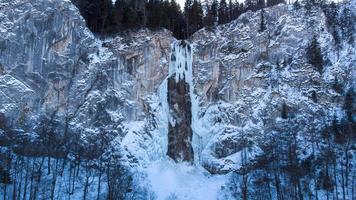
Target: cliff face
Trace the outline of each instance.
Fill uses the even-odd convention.
[[[225,25],[200,30],[191,37],[190,44],[179,44],[168,31],[153,32],[144,30],[104,39],[94,36],[85,26],[85,22],[74,5],[67,0],[0,1],[0,175],[12,178],[6,190],[25,192],[3,194],[7,199],[30,191],[29,195],[44,199],[56,198],[141,199],[155,198],[162,199],[176,195],[192,199],[206,198],[239,199],[243,193],[236,184],[243,186],[246,176],[252,180],[271,180],[258,186],[250,185],[250,194],[259,195],[269,188],[271,199],[284,199],[278,195],[289,192],[289,185],[296,185],[295,193],[302,191],[299,180],[288,185],[289,179],[283,176],[284,169],[304,159],[322,157],[331,143],[323,137],[325,130],[335,122],[338,130],[349,141],[334,146],[334,154],[341,155],[334,159],[346,165],[335,165],[334,171],[347,170],[343,175],[355,173],[349,168],[343,169],[355,160],[353,146],[354,138],[354,91],[356,84],[356,64],[354,32],[347,34],[348,28],[355,27],[356,5],[354,1],[339,5],[338,19],[347,7],[351,27],[332,27],[324,9],[314,6],[307,10],[305,6],[281,5],[263,10],[264,21],[261,21],[261,11],[245,13],[236,20]],[[197,167],[161,172],[157,166],[171,166],[170,157],[176,161],[189,161]],[[316,41],[319,46],[323,62],[321,70],[310,63],[311,45]],[[169,179],[166,188],[157,176],[176,173],[183,189],[177,190],[178,181]],[[323,173],[324,166],[316,165],[315,178]],[[325,191],[321,183],[305,187]],[[269,162],[281,166],[268,171]],[[335,30],[340,34],[341,40],[335,41]],[[69,182],[71,186],[67,189],[61,186]],[[340,185],[338,174],[334,181]],[[350,183],[345,190],[352,191]],[[351,110],[347,106],[351,97]],[[352,127],[341,124],[347,121]],[[236,172],[241,178],[232,177]],[[190,188],[198,188],[193,193]]]
[[[194,34],[193,40],[195,44],[194,71],[195,90],[200,99],[201,106],[199,114],[203,131],[199,134],[201,142],[207,147],[202,150],[202,164],[213,173],[227,172],[241,162],[238,155],[242,152],[244,146],[241,141],[246,140],[251,143],[251,160],[261,149],[254,145],[267,140],[272,132],[285,126],[282,114],[284,107],[288,110],[288,120],[298,125],[297,136],[303,138],[302,144],[306,141],[309,136],[305,135],[312,130],[321,130],[335,118],[341,121],[346,115],[344,108],[344,94],[355,86],[355,69],[354,42],[348,43],[346,38],[340,50],[337,46],[327,18],[321,8],[314,8],[310,11],[304,7],[298,8],[294,6],[279,5],[259,12],[248,12],[244,14],[235,21],[211,30],[203,29]],[[324,61],[322,72],[318,71],[309,61],[308,49],[314,40],[318,40]],[[352,2],[344,6],[352,9]],[[336,85],[342,87],[339,91],[335,90]],[[261,23],[265,25],[265,30],[261,30]],[[265,21],[260,21],[263,13]],[[312,144],[304,144],[306,147]]]
[[[172,38],[168,32],[152,33],[145,31],[135,33],[124,38],[118,37],[105,41],[98,40],[90,33],[78,11],[69,1],[29,1],[2,2],[1,8],[0,43],[1,43],[0,60],[2,68],[2,112],[9,126],[31,132],[43,118],[50,121],[57,121],[64,128],[58,131],[62,134],[66,131],[96,134],[101,128],[119,134],[120,126],[124,121],[128,122],[144,118],[147,111],[145,105],[145,97],[155,92],[162,81],[168,74],[168,60]]]
[[[154,125],[151,102],[156,102],[158,88],[168,74],[168,62],[170,54],[171,44],[174,39],[168,31],[151,32],[143,30],[120,37],[110,38],[103,40],[95,37],[87,28],[76,7],[68,0],[28,0],[24,1],[0,1],[0,64],[1,68],[0,81],[0,103],[1,123],[0,127],[1,161],[0,171],[11,174],[11,184],[7,189],[6,198],[15,198],[9,190],[29,191],[26,197],[50,198],[53,190],[56,198],[67,198],[75,196],[96,198],[96,192],[104,198],[122,198],[126,192],[126,188],[118,192],[120,185],[117,178],[130,179],[124,176],[125,169],[150,160],[149,157],[158,157],[152,152],[163,151],[159,145],[150,145],[147,141],[153,139],[150,131]],[[31,181],[31,192],[29,183],[33,178],[15,178],[26,174],[23,167],[12,168],[16,165],[32,166],[27,174],[48,170],[48,174],[43,172],[34,186]],[[86,184],[88,180],[83,179],[86,169],[91,169],[90,176],[101,184]],[[43,180],[51,177],[52,173],[55,177],[53,186],[47,187],[47,182]],[[147,153],[133,156],[136,152],[136,148],[146,149]],[[66,183],[69,176],[69,192],[61,185]],[[73,166],[77,166],[78,173],[73,177]],[[156,131],[155,139],[165,137]],[[42,164],[45,157],[47,165]],[[63,161],[62,167],[57,166]],[[61,192],[64,196],[60,197]]]

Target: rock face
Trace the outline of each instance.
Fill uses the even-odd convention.
[[[354,123],[355,117],[353,96],[356,85],[356,64],[354,32],[347,34],[347,27],[333,28],[323,10],[315,5],[308,9],[304,6],[280,5],[265,9],[264,16],[266,30],[260,30],[261,12],[247,12],[231,23],[199,31],[192,36],[189,43],[176,41],[167,30],[156,31],[142,30],[111,38],[100,38],[89,31],[75,6],[69,0],[17,0],[0,2],[0,174],[5,177],[13,175],[14,181],[8,184],[8,191],[29,191],[31,186],[27,187],[15,177],[36,177],[36,184],[30,192],[32,196],[44,199],[68,199],[72,198],[95,199],[97,194],[104,199],[152,199],[150,184],[144,175],[146,167],[157,161],[164,160],[187,161],[196,166],[202,166],[211,174],[223,174],[244,172],[246,166],[253,166],[261,157],[274,158],[287,162],[287,153],[301,159],[321,156],[329,144],[323,138],[325,128],[334,123],[337,130],[338,122]],[[355,161],[354,147],[337,144],[335,148],[336,163],[344,163],[336,166],[336,171],[343,171],[345,166]],[[314,40],[318,41],[324,63],[321,71],[310,63],[308,49]],[[339,19],[343,10],[348,9],[349,27],[356,27],[356,1],[339,4]],[[265,192],[267,186],[279,183],[296,184],[270,176],[263,180],[272,181],[252,188],[250,192]],[[266,156],[266,152],[275,139],[283,136],[281,155]],[[258,169],[249,176],[263,177],[270,172]],[[338,44],[333,35],[334,28],[342,36]],[[323,184],[318,182],[302,193],[307,193]],[[13,196],[17,194],[8,192],[6,198],[11,199],[21,199]],[[289,194],[292,190],[281,187],[282,193]],[[323,165],[315,171],[325,174]],[[235,184],[247,179],[245,173],[242,179],[235,180]],[[351,137],[347,144],[353,144],[355,139]],[[72,185],[66,190],[68,179]],[[292,167],[283,165],[279,170]],[[105,181],[106,186],[98,186]],[[313,182],[306,178],[305,183]],[[281,197],[272,199],[289,199]]]
[[[93,170],[92,178],[96,180],[101,177],[102,186],[100,188],[103,198],[122,199],[128,189],[120,189],[118,176],[125,179],[124,169],[149,161],[166,153],[167,143],[152,145],[147,142],[168,136],[154,128],[155,118],[152,113],[156,111],[157,93],[159,87],[168,75],[168,62],[171,49],[171,43],[175,40],[169,32],[164,30],[155,32],[144,30],[122,36],[101,40],[93,35],[86,26],[76,7],[68,0],[22,0],[20,1],[0,1],[0,145],[0,169],[10,170],[10,174],[16,174],[14,167],[17,159],[26,159],[28,164],[40,169],[33,168],[29,173],[40,173],[36,171],[43,169],[43,180],[51,177],[50,171],[56,175],[58,163],[65,158],[61,174],[67,174],[57,178],[52,189],[47,188],[48,182],[41,180],[37,184],[36,191],[30,191],[30,185],[25,189],[23,185],[18,186],[16,181],[8,187],[8,191],[20,187],[19,191],[29,191],[38,198],[51,199],[51,190],[56,191],[55,198],[74,198],[72,196],[95,195],[98,185],[83,186],[85,169]],[[67,191],[61,184],[67,184],[68,176],[74,188]],[[78,165],[78,175],[75,179],[71,176],[73,165]],[[43,160],[46,156],[48,165],[42,167]],[[9,191],[7,198],[15,198]],[[18,157],[11,155],[12,151],[18,153]],[[104,166],[110,170],[105,175]],[[84,187],[90,192],[82,193]],[[110,182],[111,186],[104,186]],[[44,173],[46,168],[49,172]]]
[[[120,126],[124,121],[134,121],[144,118],[146,110],[144,98],[155,92],[168,73],[168,60],[171,42],[174,38],[167,32],[152,33],[145,31],[138,32],[123,38],[117,37],[107,41],[102,41],[94,37],[85,26],[85,22],[79,14],[77,8],[68,1],[47,0],[39,1],[26,0],[22,1],[2,2],[1,7],[0,44],[1,42],[0,63],[3,68],[1,79],[6,82],[1,92],[13,94],[4,95],[1,109],[7,119],[16,127],[30,131],[43,117],[58,121],[73,132],[77,131],[90,133],[97,132],[102,128],[119,134]]]
[[[320,130],[332,121],[335,115],[341,122],[345,116],[343,95],[349,90],[355,87],[355,58],[353,54],[354,48],[347,48],[337,49],[324,12],[318,7],[308,11],[305,7],[296,8],[292,5],[280,5],[264,10],[266,30],[260,31],[261,17],[261,12],[247,12],[233,22],[211,29],[203,29],[194,34],[192,40],[195,45],[193,69],[195,92],[199,98],[200,104],[199,115],[196,143],[200,143],[200,162],[212,173],[225,173],[241,164],[239,153],[246,148],[250,149],[248,159],[253,160],[260,150],[257,144],[268,140],[269,134],[277,129],[281,130],[282,114],[283,106],[288,107],[288,119],[299,126],[298,135],[305,139],[309,137],[303,134],[313,129]],[[307,50],[314,37],[320,44],[324,64],[323,72],[319,73],[317,69],[309,63]],[[344,6],[354,11],[354,4],[350,3]],[[336,91],[334,86],[339,84],[343,91]],[[345,40],[345,46],[354,45],[349,43]],[[246,140],[245,145],[241,145],[242,140]]]
[[[189,85],[182,80],[180,80],[177,84],[174,78],[168,78],[168,103],[172,112],[174,116],[175,124],[169,123],[168,136],[168,150],[167,155],[177,161],[193,161],[194,158],[193,151],[191,144],[192,139],[191,116],[191,103],[189,95]]]
[[[192,162],[194,158],[192,144],[192,108],[190,86],[191,82],[188,81],[191,71],[192,62],[191,57],[192,54],[190,44],[188,44],[184,41],[174,44],[173,47],[171,57],[170,76],[168,79],[168,85],[167,90],[168,94],[167,99],[170,111],[169,113],[170,117],[168,132],[168,150],[167,155],[177,161],[188,161]]]

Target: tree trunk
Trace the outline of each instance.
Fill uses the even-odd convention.
[[[335,186],[335,190],[336,200],[338,200],[338,191],[337,176],[337,171],[336,158],[335,158],[333,163],[334,167],[333,172],[334,170],[334,174]]]
[[[341,180],[342,182],[342,186],[343,200],[346,200],[345,185],[344,170],[342,165],[341,168],[341,176],[342,180]]]
[[[244,200],[248,200],[248,176],[244,174],[242,177],[242,199]]]
[[[298,180],[298,195],[299,195],[299,200],[303,200],[302,188],[301,188],[300,181]],[[298,178],[299,179],[299,178]]]
[[[348,191],[349,186],[348,188],[349,183],[348,185],[349,173],[349,163],[348,148],[348,144],[346,144],[345,154],[346,160],[345,158],[346,163],[345,164],[345,182],[346,192],[347,196],[349,194],[348,192],[349,190]]]
[[[50,175],[51,173],[51,158],[49,155],[47,158],[47,171],[48,169],[47,174]]]
[[[62,178],[65,168],[66,164],[66,160],[64,157],[62,164],[61,173],[60,171],[60,175]]]
[[[269,199],[272,200],[272,195],[270,182],[268,180],[268,187]]]
[[[101,172],[102,168],[102,159],[100,158],[99,173],[98,181],[98,185],[97,200],[101,199],[100,198],[100,194],[101,186],[101,182],[102,170]]]
[[[57,177],[58,165],[58,159],[55,160],[55,166],[53,170],[52,168],[52,179],[51,194],[51,200],[54,200],[54,196],[56,184]]]
[[[16,200],[16,192],[17,184],[17,180],[18,172],[17,174],[18,164],[18,159],[17,157],[15,162],[14,169],[14,175],[13,184],[12,199],[15,200]]]
[[[3,200],[7,200],[6,196],[7,194],[7,184],[4,184],[4,193]]]
[[[355,187],[356,187],[355,182],[356,176],[355,175],[355,171],[354,169],[353,174],[354,174],[352,180],[351,195],[351,199],[356,199],[355,192]]]
[[[33,196],[33,188],[34,174],[35,162],[35,158],[32,162],[31,178],[30,185],[30,198],[28,199],[32,200]]]
[[[39,167],[37,171],[38,179],[36,181],[37,183],[34,189],[33,198],[34,199],[36,199],[38,190],[41,182],[42,174],[42,167],[45,159],[43,156]]]
[[[19,182],[20,180],[17,192],[17,195],[18,199],[21,199],[21,195],[22,185],[23,180],[22,175],[23,175],[22,162],[21,165],[19,178],[20,178]]]
[[[314,184],[315,196],[315,200],[318,200],[318,191],[316,179],[314,177]]]
[[[79,167],[79,164],[75,163],[73,172],[72,183],[71,183],[72,185],[72,189],[71,194],[74,194],[75,182],[76,177],[78,176],[77,167],[78,165]]]
[[[86,200],[87,198],[88,188],[89,184],[89,180],[88,169],[86,171],[86,176],[84,188],[84,193],[83,191],[84,195],[83,196],[83,200]]]
[[[277,194],[277,198],[278,200],[282,200],[281,196],[280,185],[279,177],[278,176],[276,172],[275,175],[275,185]]]
[[[29,169],[29,162],[27,157],[26,159],[26,172],[25,177],[24,188],[23,195],[23,199],[26,200],[27,191],[28,177],[29,171],[28,173]]]
[[[72,179],[74,175],[72,177],[73,165],[72,163],[68,164],[70,165],[69,172],[69,176],[68,183],[69,191],[68,192],[70,196],[72,193],[71,185]]]

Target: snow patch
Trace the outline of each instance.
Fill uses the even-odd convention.
[[[216,200],[221,189],[225,182],[226,177],[222,176],[211,176],[200,170],[194,166],[184,163],[177,164],[172,161],[153,162],[146,170],[148,176],[148,180],[151,184],[152,188],[156,193],[158,200],[164,200],[170,197],[176,197],[181,200]]]

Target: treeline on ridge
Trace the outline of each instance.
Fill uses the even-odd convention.
[[[281,3],[285,3],[284,0],[253,0],[247,0],[243,3],[240,3],[235,0],[220,0],[204,1],[203,3],[199,0],[186,0],[184,8],[180,8],[179,4],[174,0],[118,0],[114,3],[110,0],[72,0],[79,9],[82,15],[85,19],[90,30],[95,33],[104,34],[113,34],[129,30],[141,28],[148,28],[152,29],[165,28],[171,31],[176,38],[180,39],[184,39],[188,37],[196,31],[204,27],[210,27],[219,24],[223,24],[231,21],[237,18],[243,13],[249,10],[255,11],[263,8],[267,6],[272,6]]]

